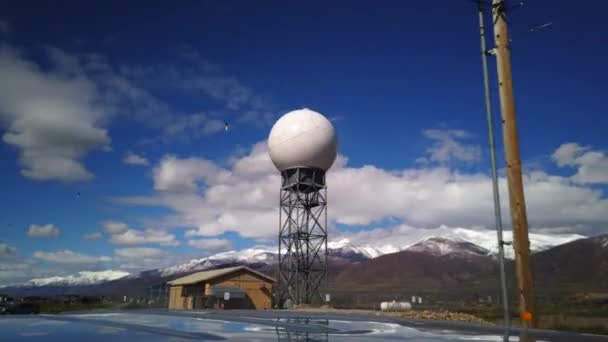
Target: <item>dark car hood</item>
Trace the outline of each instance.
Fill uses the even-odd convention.
[[[0,318],[0,341],[26,341],[64,342],[81,341],[131,341],[162,342],[199,341],[371,341],[396,340],[428,341],[608,341],[608,337],[538,330],[513,330],[506,334],[500,327],[429,321],[347,315],[333,315],[280,311],[200,311],[178,312],[157,310],[153,311],[137,311],[51,315],[5,316]]]

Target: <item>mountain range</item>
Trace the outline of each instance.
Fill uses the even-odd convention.
[[[490,249],[457,237],[436,236],[424,239],[393,253],[384,253],[382,248],[353,244],[346,238],[328,244],[330,263],[330,287],[337,293],[380,291],[387,293],[396,289],[437,289],[468,290],[473,289],[495,291],[497,275],[497,265],[494,251]],[[151,270],[129,275],[122,271],[84,272],[72,276],[35,279],[23,285],[1,288],[0,292],[15,295],[31,295],[80,294],[118,296],[146,296],[150,287],[192,272],[209,269],[238,265],[246,265],[274,275],[276,271],[277,253],[275,248],[259,247],[236,251],[229,251],[190,261],[179,265]],[[559,283],[573,285],[584,283],[585,288],[595,288],[595,284],[608,286],[608,235],[579,239],[553,247],[542,245],[542,249],[533,251],[533,265],[539,284]],[[508,261],[507,270],[512,273],[513,263]]]
[[[423,295],[436,301],[462,300],[490,296],[497,298],[500,289],[498,267],[495,256],[486,249],[468,242],[448,240],[444,238],[431,238],[400,252],[383,255],[360,264],[350,266],[335,275],[331,285],[334,298],[341,299],[351,305],[362,305],[386,300],[399,299],[409,300],[411,295]],[[538,295],[551,300],[571,294],[589,292],[605,292],[608,287],[608,235],[577,240],[534,253],[531,258],[532,270]],[[509,294],[512,298],[516,294],[514,260],[507,260],[506,266]]]

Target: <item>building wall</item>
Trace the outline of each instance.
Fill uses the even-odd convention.
[[[245,270],[213,279],[208,283],[212,286],[238,287],[244,289],[247,295],[246,299],[233,299],[224,303],[226,309],[235,309],[239,308],[246,309],[270,309],[272,304],[272,283],[265,279],[263,279],[251,274]],[[198,309],[202,307],[205,283],[201,283],[184,286],[171,286],[169,293],[169,309],[182,310]],[[218,300],[223,302],[223,298]]]
[[[238,287],[244,289],[247,294],[248,300],[243,303],[235,303],[232,305],[229,300],[227,304],[227,308],[235,308],[233,305],[238,305],[242,308],[256,309],[260,310],[265,309],[270,309],[272,304],[272,283],[266,280],[253,275],[244,270],[227,276],[214,279],[210,282],[212,286],[217,286]]]
[[[171,286],[169,292],[169,300],[168,309],[181,310],[193,309],[193,299],[194,297],[190,286],[184,286],[179,285],[175,286]]]
[[[184,309],[183,307],[182,292],[182,286],[172,286],[170,287],[169,296],[169,309]]]

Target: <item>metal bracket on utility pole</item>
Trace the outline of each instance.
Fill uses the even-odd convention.
[[[488,56],[492,56],[496,54],[496,48],[491,49],[485,50],[485,54]]]
[[[512,241],[506,242],[508,241],[501,241],[500,243],[503,245],[510,245],[508,246],[512,245]]]

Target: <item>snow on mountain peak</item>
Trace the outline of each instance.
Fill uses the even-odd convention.
[[[372,240],[360,243],[348,237],[344,237],[328,242],[328,253],[333,256],[360,259],[376,258],[382,255],[406,250],[431,253],[440,256],[453,254],[462,256],[479,255],[489,255],[497,253],[496,232],[489,230],[474,230],[462,228],[448,228],[442,226],[435,230],[429,230],[429,234],[435,234],[425,238],[412,241],[412,237],[406,235],[402,236],[398,235],[379,241]],[[241,250],[233,250],[219,253],[198,259],[194,259],[182,264],[157,270],[164,276],[182,273],[200,271],[233,263],[248,264],[271,264],[277,262],[277,247],[265,246],[258,246]],[[540,251],[584,236],[572,234],[568,235],[546,235],[530,233],[531,249],[535,251]],[[513,257],[512,249],[505,248],[506,257]],[[505,240],[510,241],[510,232],[505,231]]]
[[[408,251],[427,253],[438,256],[453,255],[465,256],[474,255],[481,256],[490,255],[490,251],[482,247],[465,240],[458,238],[430,237],[415,244],[406,249]]]
[[[348,246],[352,244],[348,238],[343,238],[338,240],[328,242],[328,248],[333,249],[343,248]]]
[[[276,247],[260,246],[241,250],[232,250],[215,254],[198,259],[194,259],[182,264],[161,269],[158,270],[162,276],[167,276],[182,273],[200,271],[232,263],[251,264],[259,263],[270,264],[277,262],[278,256]],[[328,253],[335,256],[348,257],[355,255],[366,259],[370,258],[374,258],[387,253],[387,250],[381,250],[368,246],[357,246],[351,243],[350,240],[345,238],[336,241],[328,242]],[[399,249],[397,249],[388,252],[395,252]]]
[[[231,259],[233,260],[253,262],[256,261],[265,261],[269,258],[269,254],[276,254],[276,248],[265,247],[255,247],[241,250],[237,251],[233,250],[225,252],[218,253],[208,257],[209,260],[227,260]]]
[[[488,250],[493,254],[498,254],[498,248],[496,230],[475,230],[463,228],[454,228],[448,233],[441,235],[451,239],[458,238],[471,242]],[[551,234],[529,233],[530,249],[533,253],[538,252],[579,239],[586,238],[586,236],[575,234]],[[513,247],[505,246],[505,257],[512,259],[514,256]],[[503,241],[513,241],[512,231],[506,230],[503,233]]]
[[[398,252],[403,250],[428,253],[439,256],[451,255],[464,256],[480,255],[479,256],[497,254],[497,245],[495,232],[488,230],[475,230],[460,228],[449,229],[442,227],[428,231],[426,236],[412,236],[408,234],[395,234],[383,239],[374,239],[369,237],[365,239],[345,237],[328,242],[328,251],[331,257],[343,258],[356,262],[366,259],[375,258],[385,254]],[[200,271],[235,264],[272,264],[277,262],[278,254],[275,246],[256,246],[251,248],[224,252],[189,261],[185,263],[169,267],[153,270],[163,276]],[[138,275],[118,270],[106,270],[97,272],[83,271],[71,275],[32,279],[24,285],[29,286],[57,286],[90,285],[110,281],[129,276],[134,277]],[[535,252],[585,237],[577,234],[540,234],[530,233],[531,250]],[[608,234],[594,239],[604,248],[608,248]],[[506,258],[513,258],[512,248],[505,248]],[[505,231],[504,240],[511,241],[511,232]]]
[[[64,276],[57,276],[42,278],[35,278],[30,280],[27,285],[35,286],[58,285],[90,285],[108,281],[114,280],[128,276],[131,273],[115,270],[105,270],[103,271],[82,271],[75,274]]]
[[[333,249],[334,252],[339,252],[342,254],[349,252],[362,255],[368,258],[374,258],[381,255],[386,254],[381,251],[377,249],[370,246],[359,246],[352,244],[348,238],[343,238],[336,241],[328,242],[328,249],[330,253]]]
[[[336,247],[350,245],[357,246],[361,249],[370,248],[378,252],[377,256],[385,254],[398,252],[406,249],[426,239],[433,237],[439,237],[456,241],[466,241],[479,246],[494,254],[498,254],[498,247],[496,230],[492,229],[476,228],[449,227],[444,225],[435,228],[421,229],[403,225],[393,228],[380,228],[350,233],[342,233],[338,239],[334,241]],[[572,241],[587,237],[577,234],[545,233],[530,232],[529,236],[531,252],[537,252]],[[513,247],[505,246],[505,257],[514,258]],[[512,242],[512,232],[505,229],[503,240]]]
[[[182,264],[161,269],[159,271],[161,275],[166,276],[181,273],[200,271],[221,265],[231,263],[261,263],[270,264],[276,261],[276,249],[264,246],[254,247],[237,251],[233,250],[219,253],[198,259],[194,259]]]

